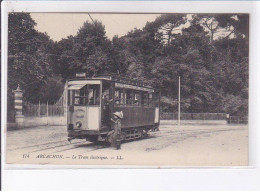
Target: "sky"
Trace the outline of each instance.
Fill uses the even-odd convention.
[[[31,17],[34,19],[37,24],[36,29],[41,32],[46,32],[54,41],[58,41],[70,35],[76,35],[78,30],[83,24],[86,21],[92,22],[89,16],[87,13],[31,13]],[[111,40],[114,35],[122,36],[126,34],[130,31],[135,28],[141,29],[145,26],[146,22],[150,22],[155,20],[160,14],[97,14],[91,13],[91,17],[95,20],[101,21],[105,27],[107,37]]]
[[[90,16],[94,19],[92,20],[97,20],[101,22],[105,27],[107,37],[111,40],[116,34],[120,37],[126,35],[127,33],[135,28],[141,29],[145,26],[147,22],[151,22],[155,20],[161,14],[101,14],[91,13],[89,17],[88,13],[30,13],[32,18],[34,19],[37,24],[36,29],[37,30],[44,33],[46,32],[50,37],[53,41],[59,41],[64,38],[66,38],[70,35],[76,35],[78,31],[82,26],[85,21],[92,22]],[[189,20],[184,24],[180,25],[174,33],[181,33],[181,28],[186,28],[190,26],[190,22],[189,22],[192,18],[192,14],[187,14],[187,19]],[[217,39],[218,37],[225,36],[230,32],[224,29],[219,29],[215,34],[214,39]],[[207,31],[209,29],[204,29]]]

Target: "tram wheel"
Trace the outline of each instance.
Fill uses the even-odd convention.
[[[144,134],[143,130],[138,131],[140,132],[140,136],[139,139],[143,139],[144,138]]]
[[[143,134],[143,138],[149,137],[148,136],[148,131],[150,130],[144,130]]]

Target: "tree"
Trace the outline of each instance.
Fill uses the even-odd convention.
[[[88,76],[93,76],[94,74],[98,74],[107,72],[111,72],[112,68],[111,59],[111,51],[112,53],[111,43],[105,35],[105,30],[103,25],[99,22],[95,20],[95,24],[89,23],[90,22],[85,22],[78,32],[74,37],[70,36],[66,39],[64,39],[58,43],[60,51],[61,56],[59,61],[60,67],[59,68],[63,78],[67,78],[74,77],[76,72],[86,72]]]
[[[218,22],[220,27],[228,29],[230,32],[227,36],[228,38],[231,34],[235,34],[235,36],[245,36],[246,39],[248,39],[249,33],[249,14],[219,14],[215,16],[215,17]]]
[[[64,80],[75,76],[76,72],[86,72],[88,76],[104,73],[117,73],[135,79],[141,80],[161,90],[162,98],[162,110],[167,111],[177,110],[178,104],[178,76],[181,77],[181,102],[182,112],[225,112],[236,115],[247,115],[248,105],[248,14],[194,14],[191,20],[187,21],[187,14],[163,14],[152,22],[148,22],[143,29],[133,29],[122,37],[114,36],[111,42],[106,36],[105,27],[98,20],[93,23],[85,22],[75,36],[70,36],[58,42],[54,42],[45,34],[37,32],[34,28],[36,24],[26,13],[16,14],[10,14],[9,21],[10,27],[9,38],[8,95],[12,94],[11,90],[16,88],[18,82],[25,91],[25,99],[31,102],[40,100],[55,103],[62,91]]]
[[[43,82],[47,77],[52,75],[51,61],[49,57],[46,53],[49,48],[53,43],[50,39],[46,34],[40,33],[34,29],[36,23],[32,19],[28,13],[10,13],[8,18],[9,22],[8,61],[8,95],[11,99],[13,89],[17,89],[16,88],[19,83],[24,92],[24,99],[31,102],[35,102],[39,100],[39,89]]]
[[[182,110],[186,112],[221,112],[229,110],[221,106],[221,103],[225,101],[226,96],[232,94],[235,98],[246,99],[247,83],[248,63],[245,57],[248,56],[248,45],[242,36],[235,37],[220,35],[220,31],[225,29],[217,14],[211,15],[207,14],[201,15],[194,14],[190,24],[183,27],[182,26],[187,20],[186,15],[179,15],[169,14],[158,17],[154,22],[148,22],[142,30],[138,29],[134,29],[124,36],[120,38],[116,37],[113,38],[114,61],[120,73],[124,73],[133,78],[143,80],[161,90],[162,98],[162,108],[166,111],[177,109],[178,89],[178,76],[181,76]],[[226,32],[229,32],[230,28],[225,28]],[[245,91],[242,96],[240,91]],[[237,111],[231,112],[237,115]],[[245,110],[245,107],[239,110]]]
[[[40,94],[40,101],[44,103],[55,104],[59,99],[62,95],[64,90],[64,84],[63,79],[59,76],[53,76],[55,77],[50,77],[46,80],[44,82],[40,89],[39,96]]]
[[[126,74],[128,68],[132,57],[132,55],[130,51],[127,46],[128,44],[125,38],[119,38],[118,36],[114,36],[112,40],[112,49],[113,47],[112,58],[115,69],[115,72],[121,74]]]
[[[194,15],[193,21],[201,25],[205,28],[205,30],[209,32],[210,36],[210,43],[213,43],[215,33],[219,30],[220,26],[219,27],[219,22],[217,21],[216,16],[215,14],[201,14],[197,15]]]
[[[30,102],[38,102],[40,98],[40,89],[43,83],[47,78],[53,74],[52,67],[52,60],[48,52],[53,46],[53,42],[46,34],[36,31],[35,28],[36,23],[30,16],[30,14],[26,13],[10,13],[8,17],[8,84],[7,98],[8,114],[8,119],[9,121],[14,119],[14,101],[13,90],[17,88],[18,84],[19,84],[24,93],[23,96],[24,100]]]
[[[154,33],[154,38],[160,40],[161,43],[169,45],[170,43],[174,38],[176,33],[180,32],[181,30],[180,26],[183,24],[185,24],[187,21],[186,14],[162,14],[161,16],[157,17],[155,21],[150,23],[148,22],[145,27],[147,30]]]
[[[151,33],[144,28],[143,30],[135,29],[131,31],[126,35],[120,38],[114,37],[112,41],[113,47],[113,64],[116,64],[117,70],[118,73],[125,74],[130,77],[136,79],[142,80],[147,83],[151,82],[150,78],[149,80],[151,69],[151,65],[156,57],[156,56],[160,55],[160,48],[161,46],[159,41],[153,39]]]

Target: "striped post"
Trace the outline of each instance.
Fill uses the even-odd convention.
[[[22,107],[23,101],[22,103],[23,93],[21,89],[20,90],[19,83],[17,89],[13,91],[14,93],[14,99],[15,103],[14,101],[15,111],[15,121],[17,125],[18,128],[22,128],[24,125],[24,116],[22,112],[22,109],[23,105]]]

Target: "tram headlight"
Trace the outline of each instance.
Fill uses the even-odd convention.
[[[79,129],[82,125],[82,124],[79,120],[77,123],[76,121],[76,125]]]

